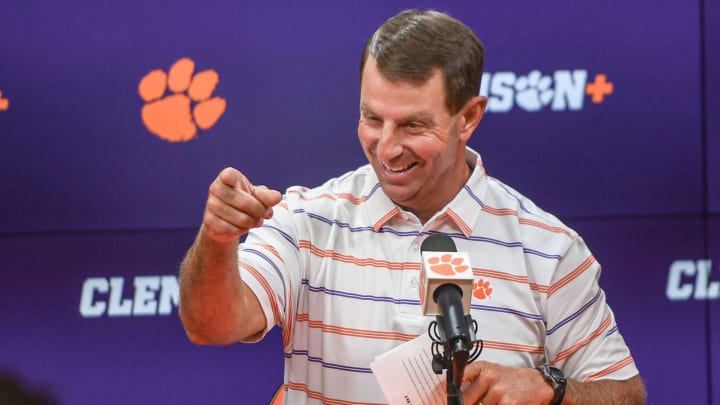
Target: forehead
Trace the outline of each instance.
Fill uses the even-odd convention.
[[[389,80],[381,73],[374,58],[369,56],[362,73],[361,96],[361,108],[368,109],[377,114],[396,115],[405,115],[417,113],[420,109],[437,114],[448,113],[445,104],[445,92],[442,72],[436,68],[430,78],[422,83],[406,80]]]

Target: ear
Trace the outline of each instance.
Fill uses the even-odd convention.
[[[487,104],[487,98],[482,96],[476,96],[469,100],[460,112],[460,119],[459,136],[463,141],[467,142],[472,134],[479,124],[484,114]]]

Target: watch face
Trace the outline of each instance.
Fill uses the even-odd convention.
[[[554,367],[548,367],[549,374],[550,374],[552,378],[555,382],[560,384],[563,385],[566,383],[566,379],[563,372],[560,370]]]
[[[545,364],[537,368],[542,372],[544,377],[552,387],[554,391],[554,396],[550,404],[555,405],[561,404],[564,396],[567,381],[562,371],[554,367]]]

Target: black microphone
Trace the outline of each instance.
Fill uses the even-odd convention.
[[[436,315],[439,337],[453,365],[453,383],[458,389],[461,385],[464,369],[474,345],[475,335],[468,324],[471,320],[470,314],[470,302],[472,294],[473,273],[467,253],[458,253],[455,244],[451,238],[443,234],[433,234],[425,239],[421,245],[421,251],[423,262],[421,273],[421,302],[424,315]]]

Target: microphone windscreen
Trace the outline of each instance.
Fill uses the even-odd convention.
[[[421,247],[421,252],[431,251],[438,252],[457,252],[456,246],[453,240],[448,235],[437,233],[439,234],[433,234],[429,236],[422,242]]]

